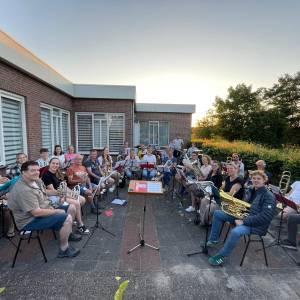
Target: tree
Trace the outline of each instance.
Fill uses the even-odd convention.
[[[196,127],[195,130],[195,136],[199,138],[210,138],[214,136],[216,132],[216,119],[213,110],[209,110],[204,118],[201,119],[197,121]]]
[[[267,103],[271,106],[278,110],[282,119],[283,117],[287,123],[288,127],[287,132],[287,139],[294,144],[300,144],[300,71],[293,76],[288,74],[283,75],[279,78],[277,83],[273,85],[273,87],[265,90],[264,94],[264,98]]]
[[[238,139],[245,140],[249,140],[249,127],[251,127],[253,122],[252,121],[253,112],[258,112],[261,110],[260,97],[260,90],[252,91],[252,86],[247,86],[244,84],[238,84],[235,88],[231,87],[228,90],[228,97],[224,100],[217,96],[214,104],[215,108],[217,121],[216,126],[216,130],[218,134],[230,140]]]

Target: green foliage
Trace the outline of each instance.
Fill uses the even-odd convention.
[[[260,159],[266,160],[267,166],[267,170],[273,174],[273,179],[274,183],[278,183],[281,175],[283,171],[289,170],[292,175],[292,181],[296,180],[300,180],[300,149],[290,147],[283,150],[273,149],[269,149],[260,145],[252,143],[248,143],[243,141],[236,141],[232,142],[222,139],[194,139],[193,142],[195,142],[197,146],[214,159],[221,161],[226,161],[226,158],[230,156],[234,152],[239,153],[245,165],[246,170],[251,170],[255,169],[255,162]]]
[[[237,140],[242,140],[272,147],[280,148],[285,144],[293,144],[300,145],[300,71],[293,76],[286,74],[280,77],[277,82],[271,89],[263,88],[253,90],[251,85],[240,84],[235,87],[229,87],[226,99],[216,97],[214,105],[214,111],[210,110],[205,118],[199,120],[195,129],[195,136],[199,138],[211,138],[215,136],[220,136],[230,141]]]

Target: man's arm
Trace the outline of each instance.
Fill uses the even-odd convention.
[[[65,213],[65,211],[61,209],[55,209],[51,208],[47,209],[38,208],[31,211],[29,212],[35,217],[44,217],[53,215],[63,213]]]

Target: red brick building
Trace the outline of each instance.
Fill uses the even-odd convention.
[[[116,153],[126,139],[132,145],[149,141],[149,143],[163,145],[170,141],[178,132],[186,141],[191,135],[191,116],[195,109],[195,105],[175,105],[155,104],[154,109],[152,104],[136,104],[136,91],[135,86],[93,85],[87,85],[73,84],[7,35],[0,30],[0,106],[1,110],[0,119],[0,165],[5,165],[13,163],[18,152],[26,152],[32,160],[38,158],[40,147],[46,147],[52,152],[55,144],[61,144],[64,150],[70,144],[74,144],[78,152],[85,153],[91,148],[102,148],[107,144],[112,153]]]

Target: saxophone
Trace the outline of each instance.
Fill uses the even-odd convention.
[[[251,204],[248,203],[239,199],[235,198],[222,190],[220,190],[221,204],[221,210],[229,215],[230,215],[238,219],[242,219],[246,218],[249,214],[249,209],[250,211]]]
[[[72,198],[78,201],[79,201],[80,191],[80,186],[78,183],[71,191],[67,186],[67,185],[66,181],[62,181],[59,186],[57,190],[59,196],[65,198],[67,197]]]
[[[104,164],[104,176],[108,176],[112,171],[112,166],[111,162],[110,157],[109,155],[105,155],[103,156]]]

